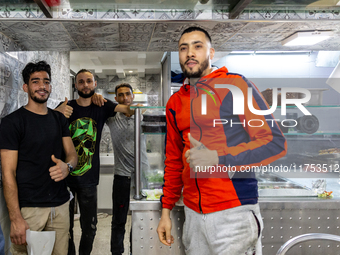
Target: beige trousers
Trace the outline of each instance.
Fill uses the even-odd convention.
[[[32,231],[56,231],[56,236],[55,243],[52,255],[66,255],[68,251],[69,235],[69,201],[58,207],[25,207],[21,208],[21,213],[23,217],[26,221]],[[27,255],[27,250],[26,245],[18,245],[12,244],[10,250],[13,255]]]

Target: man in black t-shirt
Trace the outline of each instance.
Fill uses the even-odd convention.
[[[69,201],[70,197],[65,180],[71,169],[77,165],[77,155],[68,130],[68,124],[66,118],[60,113],[47,108],[47,101],[51,92],[50,78],[51,74],[50,66],[44,61],[27,64],[22,73],[24,81],[23,89],[28,95],[28,104],[24,106],[3,118],[0,127],[0,150],[2,169],[4,194],[8,209],[11,223],[11,231],[10,236],[12,244],[11,249],[12,254],[27,254],[26,241],[26,230],[41,231],[56,231],[56,238],[52,255],[65,255],[68,249],[69,213]]]
[[[135,112],[130,110],[129,106],[123,105],[118,105],[109,100],[100,107],[92,103],[91,98],[97,85],[93,75],[89,70],[83,69],[75,75],[75,86],[80,97],[76,100],[66,101],[59,105],[57,109],[69,118],[69,127],[72,139],[78,155],[78,164],[74,170],[67,179],[67,184],[74,195],[77,195],[77,201],[79,205],[80,213],[80,224],[82,229],[82,233],[79,248],[79,255],[89,255],[91,252],[96,232],[97,218],[97,186],[99,182],[99,172],[100,168],[99,155],[99,149],[102,131],[105,121],[110,117],[115,116],[116,112],[121,112],[129,114],[133,114]],[[75,247],[73,237],[74,199],[70,204],[70,239],[68,255],[75,255]]]

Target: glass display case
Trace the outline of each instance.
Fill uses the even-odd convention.
[[[281,115],[281,106],[274,112],[274,116],[277,121],[287,140],[287,153],[285,157],[279,159],[272,163],[270,171],[262,173],[258,178],[259,184],[259,196],[316,196],[318,195],[312,190],[312,182],[318,179],[330,179],[327,182],[328,189],[333,191],[334,196],[340,197],[339,187],[338,187],[340,164],[340,106],[303,106],[313,115],[304,115],[301,110],[294,106],[287,106],[287,116]],[[273,180],[274,176],[278,177],[274,183]]]
[[[282,115],[282,109],[279,105],[274,113],[274,116],[278,121],[281,125],[286,136],[307,136],[312,134],[316,136],[324,135],[340,135],[340,121],[339,114],[340,106],[336,105],[335,106],[329,105],[320,105],[316,106],[302,106],[312,115],[304,115],[298,107],[294,106],[286,106],[286,116]]]
[[[296,107],[291,106],[287,106],[287,114],[283,120],[279,107],[274,113],[274,117],[279,120],[281,128],[282,129],[287,140],[288,147],[287,156],[275,162],[289,166],[293,163],[296,163],[296,172],[300,172],[302,170],[319,172],[333,172],[338,166],[340,155],[340,106],[304,106],[312,115],[303,115],[301,111]],[[321,169],[313,169],[307,164],[314,164],[321,165]],[[284,125],[289,127],[281,127]]]
[[[139,172],[140,180],[141,181],[140,186],[136,183],[136,191],[135,198],[140,199],[144,197],[148,200],[159,200],[162,190],[164,171],[164,162],[165,158],[164,154],[165,144],[166,116],[165,118],[165,107],[153,106],[145,106],[141,107],[131,107],[135,109],[136,120],[135,127],[135,134],[136,146],[135,150],[136,160],[135,164],[136,172]],[[145,142],[146,146],[146,154],[149,166],[146,170],[139,167],[139,157],[144,154],[141,150],[141,142]]]
[[[284,134],[287,140],[287,155],[269,165],[258,170],[256,177],[258,181],[260,197],[271,197],[318,196],[312,189],[312,179],[319,178],[339,178],[340,164],[340,106],[303,106],[313,115],[304,115],[301,110],[294,106],[287,106],[287,116],[281,115],[281,107],[278,107],[273,114]],[[164,153],[166,120],[165,119],[165,107],[155,107],[147,106],[145,107],[139,107],[140,121],[136,129],[136,138],[141,137],[145,140],[149,169],[140,169],[140,176],[141,182],[139,191],[150,200],[158,200],[162,190],[164,171],[164,161],[165,157]],[[339,195],[336,188],[335,195]],[[301,182],[303,178],[308,179]]]
[[[264,171],[264,165],[256,175],[259,189],[259,203],[265,227],[262,234],[263,254],[272,254],[278,250],[283,243],[291,238],[300,234],[321,232],[322,233],[337,234],[340,227],[339,223],[340,191],[338,182],[340,173],[334,170],[338,165],[340,142],[340,106],[305,106],[315,116],[310,119],[305,119],[301,131],[301,118],[303,114],[297,107],[288,106],[286,116],[282,116],[280,107],[274,112],[274,116],[277,120],[287,140],[288,150],[286,156],[270,164],[273,170],[276,166],[279,171]],[[143,131],[143,126],[150,126],[140,120],[138,139],[141,135],[145,136],[147,147],[147,153],[150,165],[149,170],[140,174],[146,178],[146,190],[151,191],[148,198],[131,200],[130,205],[132,213],[132,227],[133,253],[144,255],[157,254],[185,254],[182,243],[178,242],[170,248],[159,244],[157,232],[158,220],[161,216],[161,206],[159,199],[158,189],[163,182],[164,156],[164,144],[165,134],[160,130],[155,133],[147,129]],[[176,240],[181,240],[184,218],[183,206],[176,206],[171,212],[172,226],[172,234]],[[330,243],[312,243],[319,249],[309,249],[309,254],[319,254],[328,252],[336,254],[338,247]],[[311,187],[313,183],[323,184],[327,191],[333,191],[334,197],[330,199],[319,198]],[[302,254],[300,248],[292,254]],[[289,173],[281,169],[291,169]],[[163,108],[155,108],[155,111]]]

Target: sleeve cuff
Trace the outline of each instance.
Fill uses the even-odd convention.
[[[162,207],[162,208],[166,208],[170,210],[172,210],[174,206],[172,206],[169,204],[167,204],[163,203],[162,198],[163,200],[163,194],[160,199],[160,200]]]

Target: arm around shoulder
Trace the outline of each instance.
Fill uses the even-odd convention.
[[[114,111],[117,112],[121,112],[129,115],[133,115],[134,114],[134,110],[130,109],[130,106],[125,105],[121,104],[119,104],[116,106]]]

